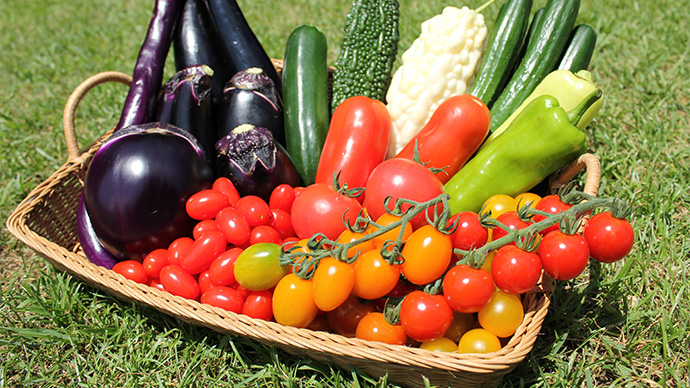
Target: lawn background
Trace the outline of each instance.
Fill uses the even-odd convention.
[[[602,112],[588,130],[591,151],[601,159],[603,170],[601,194],[630,200],[636,207],[631,220],[636,230],[637,245],[626,261],[602,267],[601,274],[585,275],[572,282],[560,283],[541,333],[532,352],[500,386],[688,386],[690,377],[688,351],[690,347],[688,207],[690,73],[689,69],[690,31],[685,0],[636,1],[616,0],[604,2],[583,0],[578,21],[592,24],[600,34],[590,69],[606,97]],[[59,272],[10,235],[3,224],[0,241],[0,387],[31,386],[108,386],[387,387],[391,384],[309,359],[295,358],[282,351],[187,324],[149,309],[113,298]],[[154,3],[150,0],[0,0],[0,189],[0,219],[4,220],[29,191],[66,161],[67,153],[62,133],[62,109],[69,94],[82,80],[97,72],[112,70],[131,73]],[[328,38],[330,64],[335,61],[350,1],[268,0],[238,0],[251,26],[271,57],[282,58],[286,38],[297,25],[308,22],[322,29]],[[115,124],[127,89],[121,85],[103,85],[90,92],[78,109],[77,126],[80,143],[85,146]],[[400,54],[419,33],[419,23],[441,12],[445,5],[478,7],[482,1],[401,0]],[[484,12],[490,29],[502,0],[498,0]],[[546,2],[535,0],[533,11]]]

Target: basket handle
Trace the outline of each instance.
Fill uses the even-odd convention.
[[[119,82],[124,84],[130,86],[132,82],[132,76],[120,72],[112,71],[98,73],[92,76],[83,81],[72,93],[69,97],[64,108],[63,121],[64,134],[69,155],[68,160],[76,158],[80,156],[80,150],[75,131],[75,116],[78,105],[84,96],[92,89],[96,86],[108,82]]]
[[[600,184],[601,176],[601,167],[599,159],[593,154],[589,153],[585,153],[580,156],[574,161],[562,169],[550,183],[550,188],[551,192],[555,192],[561,187],[565,185],[582,170],[586,169],[585,183],[583,191],[587,194],[594,196],[597,196]]]

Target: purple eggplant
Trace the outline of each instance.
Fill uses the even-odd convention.
[[[176,238],[190,234],[195,223],[185,212],[185,201],[196,192],[211,187],[214,177],[212,167],[202,146],[195,138],[185,131],[172,125],[160,123],[148,123],[122,129],[106,139],[93,158],[87,171],[83,190],[85,206],[96,234],[102,245],[119,260],[131,259],[140,260],[152,250],[166,247]]]
[[[268,129],[248,124],[244,124],[237,127],[226,136],[216,143],[216,157],[215,168],[217,176],[225,176],[233,182],[241,196],[255,195],[267,200],[275,187],[284,183],[294,187],[301,185],[300,177],[291,159],[283,147],[274,141],[272,133]]]
[[[250,124],[270,130],[275,140],[281,145],[285,144],[282,103],[275,89],[275,85],[271,78],[260,68],[251,68],[236,73],[227,84],[223,92],[224,98],[218,117],[218,123],[216,131],[216,139],[220,140],[229,134],[238,126],[244,124]]]
[[[213,120],[211,112],[211,95],[214,73],[212,69],[205,65],[194,65],[176,72],[163,86],[158,101],[154,121],[171,124],[187,131],[200,141],[207,153],[211,153],[215,139],[215,126],[212,126]]]
[[[118,262],[118,259],[103,247],[94,230],[88,213],[84,204],[84,197],[82,192],[79,198],[76,217],[77,223],[77,235],[85,255],[92,263],[110,269]]]

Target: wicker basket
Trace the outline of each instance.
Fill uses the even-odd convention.
[[[90,263],[82,253],[77,236],[75,211],[87,165],[107,134],[81,153],[74,132],[74,113],[81,97],[99,83],[116,81],[128,84],[132,79],[123,73],[107,72],[98,74],[84,81],[71,95],[65,107],[64,124],[69,154],[69,160],[46,180],[36,187],[11,215],[7,221],[9,231],[60,270],[65,271],[89,284],[121,298],[138,302],[190,323],[233,335],[247,337],[264,344],[276,346],[298,356],[308,356],[320,361],[330,362],[346,369],[353,367],[374,378],[387,375],[389,381],[408,387],[423,387],[426,379],[432,385],[458,387],[494,386],[502,376],[510,372],[531,350],[547,313],[553,288],[553,280],[545,277],[536,288],[524,295],[523,302],[525,313],[524,320],[515,334],[499,352],[485,355],[475,355],[434,352],[417,348],[384,344],[340,336],[335,334],[288,327],[276,323],[259,320],[179,297],[129,280],[114,272]],[[597,194],[600,176],[599,160],[593,155],[585,154],[554,176],[550,185],[552,190],[566,184],[582,170],[586,170],[585,191],[593,195]]]

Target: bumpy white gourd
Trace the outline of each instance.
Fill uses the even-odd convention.
[[[402,63],[394,74],[386,96],[387,106],[393,121],[393,129],[388,151],[389,158],[396,155],[424,126],[438,106],[447,98],[465,93],[473,80],[486,43],[487,31],[483,15],[467,7],[459,8],[448,6],[439,14],[421,24],[421,34],[401,57]]]

